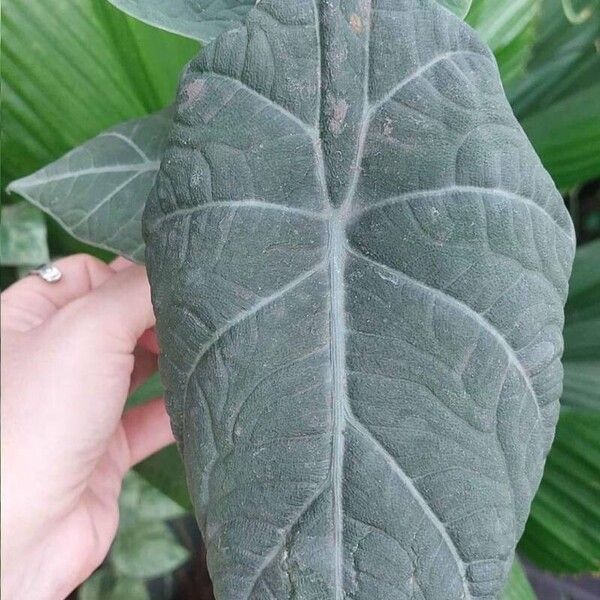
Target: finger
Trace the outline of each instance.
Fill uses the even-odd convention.
[[[145,331],[138,341],[138,345],[155,354],[159,354],[159,348],[155,330],[156,329],[152,328]]]
[[[126,257],[119,256],[110,263],[110,267],[116,272],[122,271],[124,269],[135,265],[135,263],[125,258]]]
[[[138,388],[152,375],[157,371],[158,365],[158,361],[156,353],[154,353],[138,345],[134,351],[134,366],[130,382],[130,394]]]
[[[145,270],[142,266],[131,266],[115,274],[111,278],[75,303],[71,303],[53,319],[54,323],[58,322],[61,328],[67,328],[77,335],[85,337],[87,341],[93,340],[99,350],[107,349],[114,353],[131,353],[137,345],[138,340],[146,330],[152,328],[155,321],[151,302],[149,285]]]
[[[130,461],[130,466],[133,466],[159,450],[175,441],[171,429],[169,418],[166,411],[163,399],[159,398],[142,405],[132,408],[125,413],[122,419],[122,423],[128,444]]]
[[[115,272],[103,262],[89,255],[79,254],[58,260],[55,264],[62,273],[61,279],[54,283],[49,283],[34,275],[27,276],[14,284],[2,293],[2,317],[3,325],[23,332],[38,326],[67,304],[76,299],[82,297],[108,280]]]

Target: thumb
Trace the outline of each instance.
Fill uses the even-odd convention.
[[[66,328],[77,327],[76,334],[92,340],[104,349],[108,348],[115,352],[131,353],[144,332],[152,327],[155,321],[150,294],[150,290],[145,268],[136,264],[118,272],[105,282],[83,297],[76,300],[57,313],[53,319]]]

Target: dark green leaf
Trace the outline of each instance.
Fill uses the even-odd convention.
[[[500,596],[539,480],[559,409],[563,308],[574,249],[572,225],[561,198],[518,125],[505,98],[493,57],[464,23],[429,0],[262,2],[248,14],[245,27],[223,34],[191,64],[181,83],[175,122],[145,217],[148,263],[162,353],[161,370],[173,424],[181,447],[217,598],[329,598],[380,599],[404,596],[432,600]]]
[[[596,240],[579,247],[575,257],[568,298],[565,308],[567,324],[591,320],[589,319],[600,316],[600,240]]]
[[[122,124],[101,134],[34,174],[11,183],[7,191],[17,193],[48,213],[77,239],[131,258],[141,262],[144,256],[144,245],[141,232],[141,215],[157,172],[166,135],[170,125],[170,114],[165,112]]]
[[[574,361],[575,360],[567,360],[564,364],[564,383],[561,401],[564,406],[570,406],[595,410],[600,412],[600,357],[595,359]],[[596,355],[599,356],[598,349],[598,345],[596,345]],[[600,329],[597,326],[596,331]]]
[[[186,510],[191,510],[192,506],[186,484],[186,478],[184,468],[179,453],[174,445],[168,447],[137,465],[135,470],[142,475],[146,480]]]

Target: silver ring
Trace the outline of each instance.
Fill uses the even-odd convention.
[[[49,263],[38,266],[37,268],[31,270],[30,273],[32,275],[36,275],[40,277],[45,281],[49,283],[54,283],[59,281],[62,277],[62,272],[52,263]]]

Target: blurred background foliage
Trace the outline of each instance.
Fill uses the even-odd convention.
[[[562,193],[575,223],[579,245],[566,310],[563,405],[555,442],[518,553],[527,560],[529,575],[544,598],[600,598],[596,583],[583,579],[554,580],[544,572],[579,576],[600,573],[600,313],[600,4],[597,0],[474,0],[466,19],[488,43],[497,57],[505,88],[515,114]],[[155,112],[172,102],[180,70],[199,48],[199,43],[150,27],[118,11],[105,0],[4,0],[2,7],[2,117],[1,148],[2,214],[0,224],[0,269],[2,289],[34,266],[53,257],[84,251],[109,260],[110,252],[93,248],[71,237],[51,218],[5,191],[7,183],[36,171],[107,128],[125,120]],[[107,563],[79,590],[80,599],[133,600],[149,598],[211,598],[199,536],[187,514],[190,508],[182,465],[173,446],[141,464],[125,481],[121,503],[122,524]],[[536,597],[520,564],[515,562],[505,599],[526,600]],[[155,376],[129,400],[133,404],[161,394],[160,382]]]

